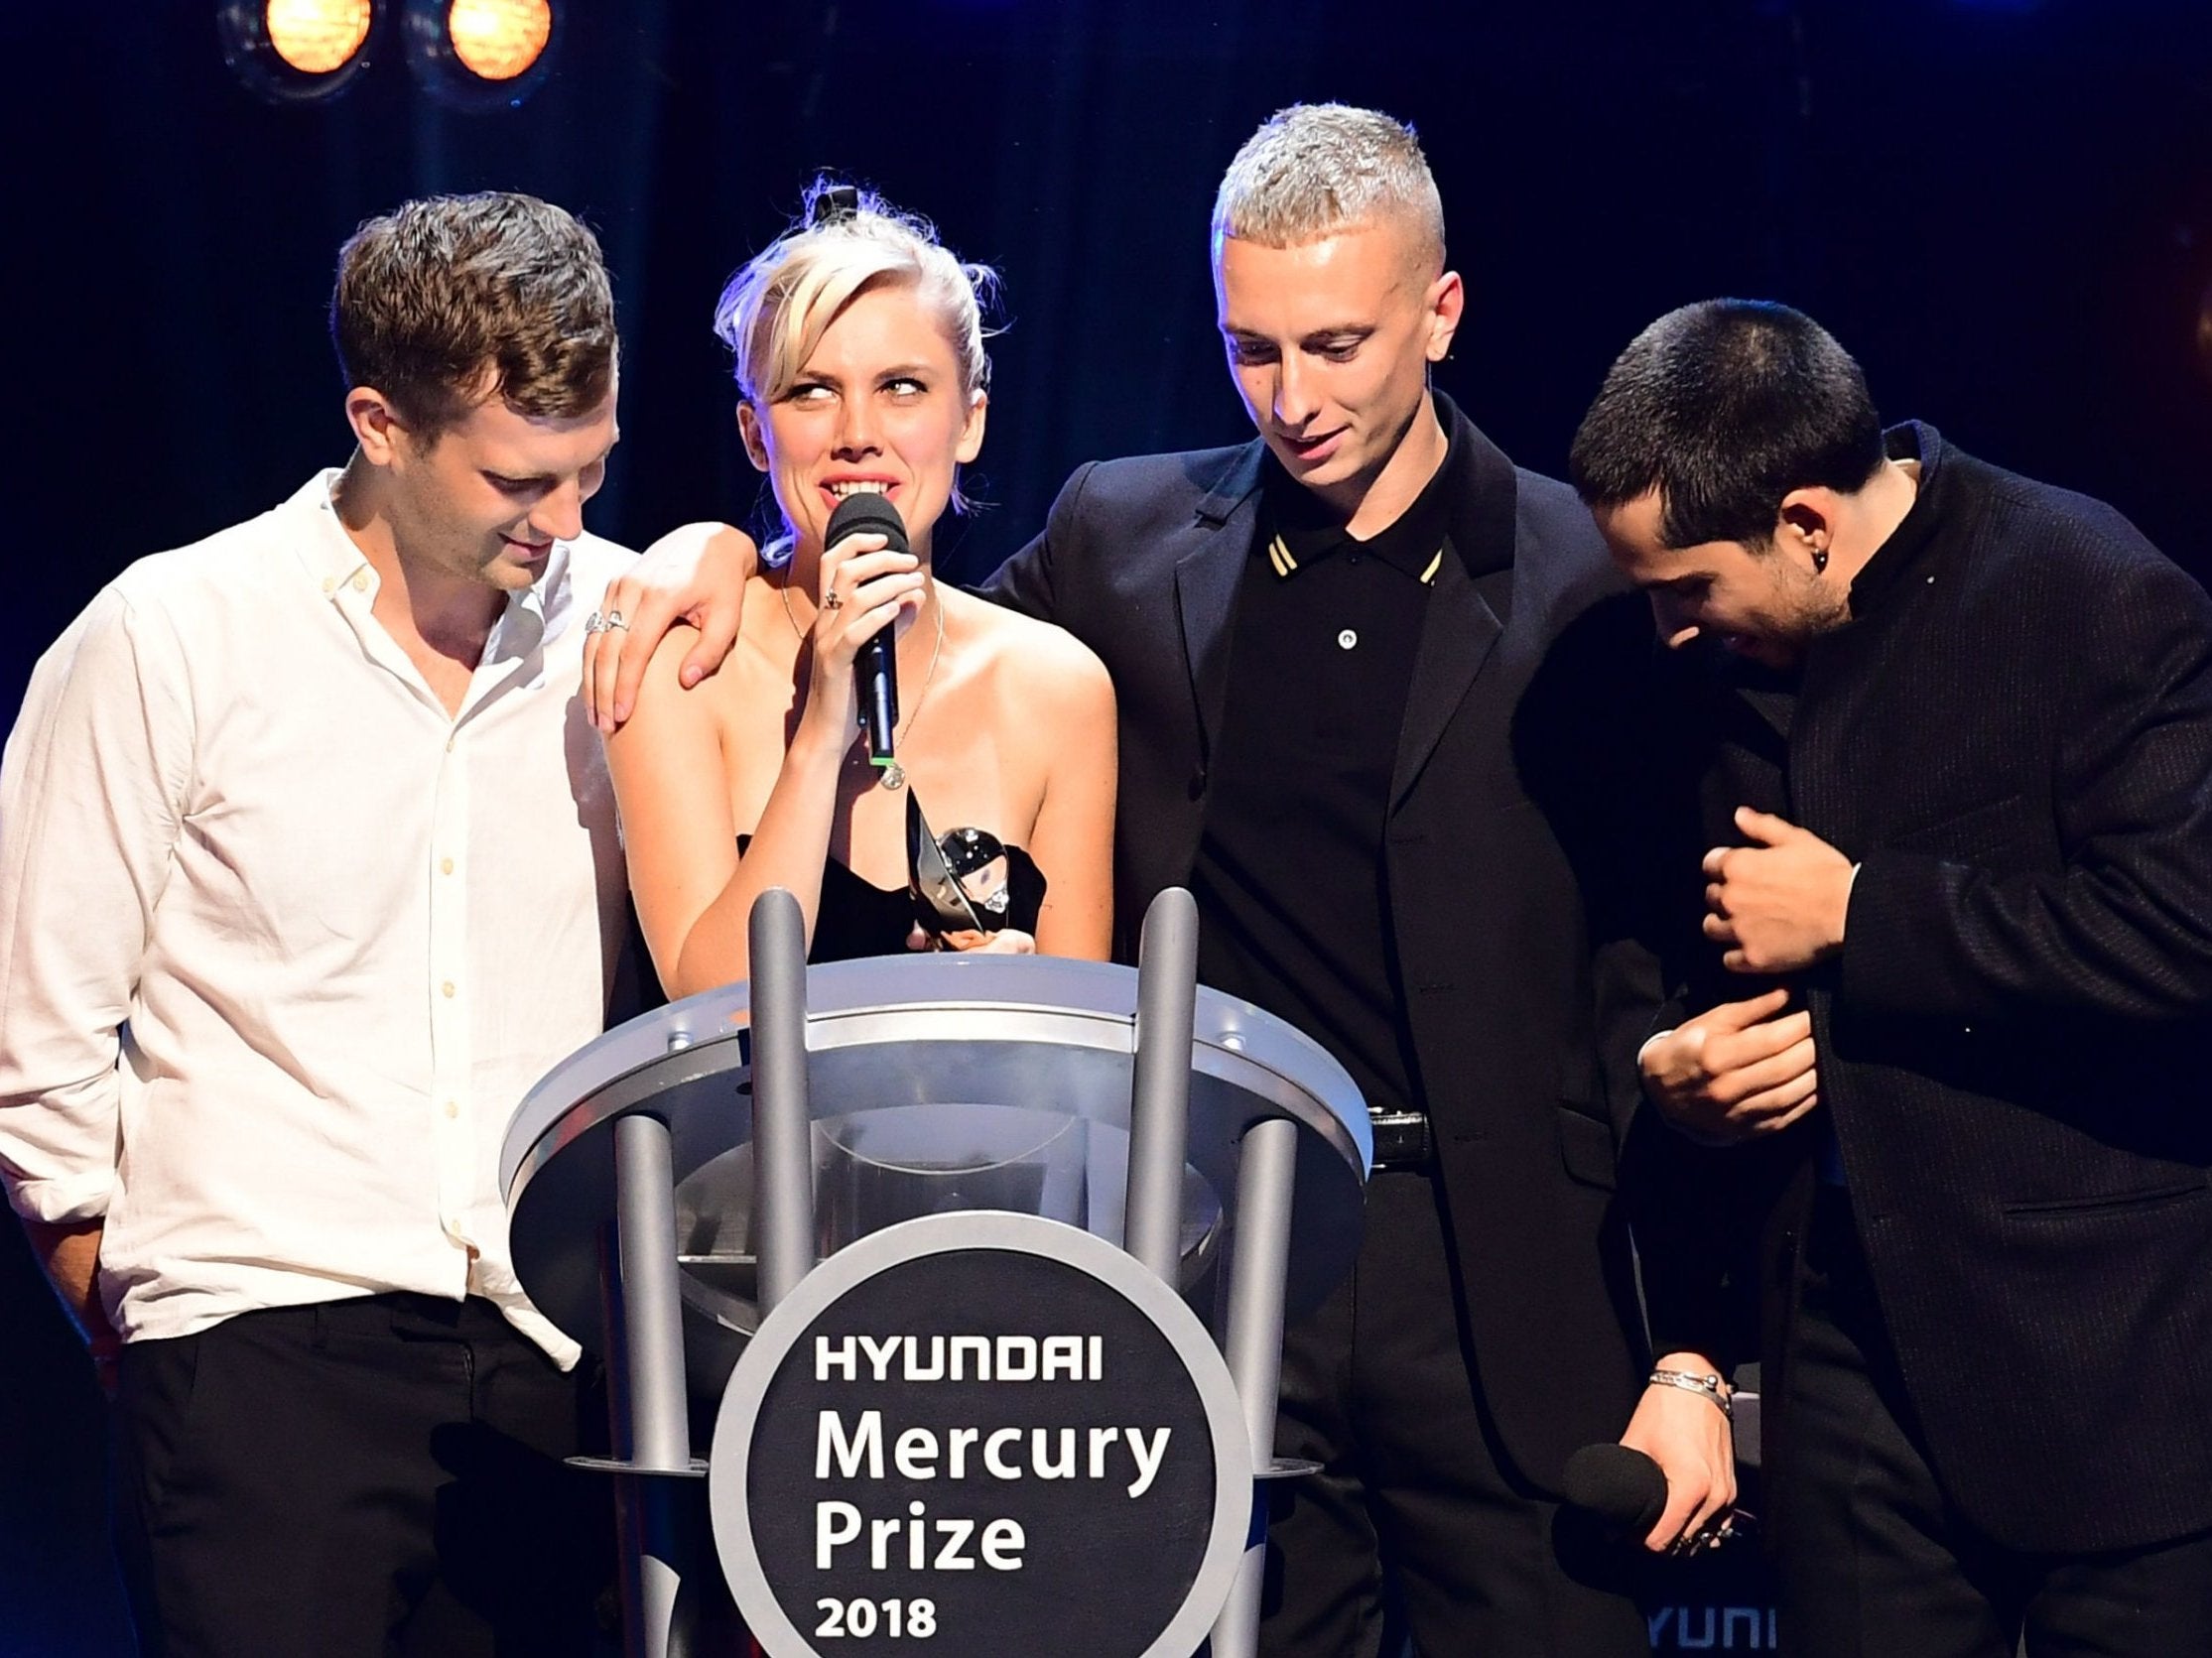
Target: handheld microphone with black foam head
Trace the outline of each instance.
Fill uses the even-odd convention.
[[[860,647],[854,667],[860,721],[865,731],[870,764],[882,770],[893,764],[893,732],[899,716],[895,657],[895,625],[888,622]],[[843,499],[834,510],[824,534],[825,549],[851,535],[866,533],[884,536],[889,550],[906,555],[911,551],[903,521],[895,506],[882,494],[861,491]]]
[[[1653,1458],[1617,1442],[1587,1445],[1574,1453],[1566,1464],[1562,1484],[1565,1501],[1594,1518],[1609,1539],[1640,1541],[1662,1515],[1669,1497],[1665,1475]]]

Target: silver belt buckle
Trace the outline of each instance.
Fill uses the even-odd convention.
[[[1369,1111],[1373,1150],[1372,1166],[1377,1169],[1424,1169],[1429,1165],[1432,1151],[1429,1117],[1422,1110]]]

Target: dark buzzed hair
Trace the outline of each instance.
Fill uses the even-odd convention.
[[[603,402],[613,384],[617,338],[610,283],[598,242],[589,229],[566,210],[524,193],[486,192],[419,199],[363,223],[342,248],[329,313],[332,339],[349,387],[372,387],[386,396],[419,443],[425,445],[494,394],[525,416],[564,418],[586,414]]]
[[[1664,543],[1679,548],[1719,541],[1763,548],[1772,538],[1782,499],[1793,489],[1818,486],[1856,493],[1885,460],[1882,426],[1858,363],[1812,319],[1777,303],[1723,299],[1680,308],[1644,328],[1612,366],[1572,445],[1569,469],[1577,491],[1592,506],[1615,507],[1658,490]]]

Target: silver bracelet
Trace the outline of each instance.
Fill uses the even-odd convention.
[[[1719,1374],[1704,1374],[1658,1367],[1650,1372],[1646,1382],[1650,1385],[1665,1385],[1700,1394],[1707,1398],[1727,1417],[1733,1420],[1732,1391]]]

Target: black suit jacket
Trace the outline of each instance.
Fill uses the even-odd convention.
[[[1433,1118],[1480,1383],[1513,1466],[1548,1490],[1575,1448],[1619,1435],[1637,1395],[1642,1362],[1624,1227],[1613,1200],[1617,1143],[1634,1095],[1629,1057],[1655,999],[1656,975],[1610,918],[1610,902],[1584,903],[1615,867],[1599,851],[1608,821],[1604,745],[1616,741],[1620,668],[1648,658],[1649,619],[1621,590],[1587,513],[1566,486],[1517,469],[1439,396],[1439,418],[1471,439],[1451,502],[1449,550],[1429,597],[1398,745],[1384,848],[1393,937],[1415,1042],[1419,1089]],[[1239,447],[1086,464],[1061,491],[1044,532],[993,576],[991,597],[1070,629],[1106,661],[1120,701],[1120,785],[1116,844],[1116,909],[1125,960],[1146,904],[1162,888],[1188,882],[1202,833],[1213,749],[1223,717],[1234,605],[1252,545],[1264,449],[1257,441]]]
[[[1785,750],[1708,680],[1686,692],[1700,701],[1707,844],[1738,841],[1725,817],[1737,798],[1777,806],[1859,862],[1840,958],[1807,976],[1823,1103],[1841,1153],[1872,1277],[1932,1465],[1965,1515],[1998,1540],[2022,1549],[2074,1552],[2124,1548],[2212,1527],[2212,600],[2109,507],[2000,471],[1949,447],[1923,426],[1918,452],[1934,465],[1942,531],[1888,571],[1869,611],[1811,648]],[[1791,1242],[1812,1185],[1803,1167],[1778,1200],[1780,1244],[1765,1251],[1773,1334],[1787,1317]],[[1787,1413],[1769,1405],[1773,1477],[1789,1477]],[[1708,979],[1708,997],[1757,989]]]

